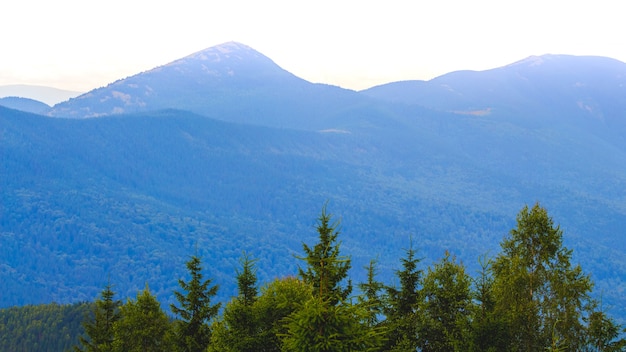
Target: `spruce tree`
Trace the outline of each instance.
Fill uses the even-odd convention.
[[[306,269],[299,268],[299,275],[305,282],[311,284],[314,290],[313,294],[318,297],[323,301],[328,301],[330,305],[335,305],[340,301],[345,300],[350,294],[352,290],[351,280],[348,280],[346,285],[342,287],[342,282],[347,279],[349,270],[351,266],[351,261],[349,257],[340,256],[340,244],[337,239],[339,232],[337,228],[339,224],[338,222],[331,223],[331,215],[326,213],[326,206],[324,206],[318,220],[317,231],[319,235],[319,242],[312,247],[303,243],[303,249],[305,253],[305,257],[297,257],[306,262]]]
[[[402,266],[402,270],[397,270],[396,275],[400,281],[400,288],[389,286],[386,287],[387,295],[384,310],[386,318],[385,325],[388,332],[385,350],[392,351],[414,351],[417,347],[417,318],[416,314],[421,298],[419,288],[421,282],[422,270],[418,269],[418,265],[422,259],[416,257],[416,253],[411,240],[409,249],[406,252],[406,256],[401,258]]]
[[[303,352],[360,351],[377,351],[380,346],[382,339],[380,331],[367,325],[371,314],[359,304],[353,304],[347,299],[352,289],[351,283],[347,278],[350,267],[350,258],[341,256],[337,239],[338,233],[337,229],[338,223],[331,223],[331,216],[327,214],[325,205],[318,220],[317,231],[319,235],[319,242],[313,247],[303,245],[306,256],[299,258],[305,261],[307,265],[306,270],[299,268],[299,274],[305,283],[313,287],[312,296],[296,311],[287,318],[287,331],[283,340],[283,350]],[[344,280],[348,281],[346,286],[341,285]]]
[[[256,314],[254,305],[258,295],[256,271],[254,266],[255,260],[251,259],[245,252],[241,260],[241,270],[237,272],[238,295],[231,300],[226,306],[222,315],[222,319],[214,324],[214,328],[210,345],[208,351],[224,351],[253,352],[259,350],[259,334],[263,329],[259,323],[260,316]]]
[[[251,259],[248,254],[244,252],[242,257],[240,260],[242,270],[237,272],[238,294],[238,298],[244,306],[252,306],[258,295],[256,267],[255,266],[257,259]]]
[[[211,300],[217,293],[218,289],[217,285],[211,286],[211,279],[203,280],[201,260],[198,256],[192,256],[190,260],[185,264],[191,277],[190,281],[186,282],[179,278],[179,284],[184,292],[174,292],[177,300],[181,306],[170,305],[171,311],[180,318],[175,325],[175,337],[178,347],[183,351],[196,352],[205,351],[210,341],[211,332],[209,323],[211,319],[217,315],[220,304],[212,304]]]
[[[383,283],[376,280],[376,275],[377,273],[376,268],[377,260],[371,260],[368,266],[364,267],[367,271],[367,281],[358,285],[362,293],[359,297],[359,303],[368,313],[367,324],[371,327],[377,326],[379,322],[379,316],[382,314],[383,310],[382,292],[385,287]]]
[[[119,308],[122,301],[112,299],[115,294],[112,290],[110,282],[101,293],[101,298],[97,299],[94,306],[93,315],[92,319],[85,322],[83,324],[87,338],[81,336],[79,339],[82,348],[75,346],[73,351],[92,352],[103,352],[112,351],[112,347],[114,335],[113,326],[120,318]]]
[[[370,314],[361,306],[349,304],[345,302],[336,305],[332,305],[316,296],[306,301],[303,306],[287,318],[287,333],[283,341],[283,351],[306,352],[336,352],[359,351],[379,351],[381,346],[383,337],[380,329],[370,327],[366,324]]]

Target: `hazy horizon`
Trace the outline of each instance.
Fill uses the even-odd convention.
[[[269,57],[286,70],[311,82],[331,84],[350,89],[358,90],[393,81],[412,79],[428,80],[448,72],[460,70],[481,70],[502,66],[533,55],[556,54],[605,56],[626,62],[626,48],[621,43],[621,34],[626,32],[626,22],[622,21],[621,3],[613,1],[600,1],[593,4],[561,1],[546,2],[532,1],[501,2],[481,0],[469,3],[455,0],[417,4],[408,0],[386,3],[355,1],[302,3],[274,0],[260,3],[246,0],[209,4],[183,0],[175,3],[113,0],[102,6],[71,0],[52,1],[32,0],[25,2],[13,2],[4,6],[5,13],[10,14],[0,25],[0,31],[12,34],[3,39],[3,54],[0,58],[0,85],[19,84],[41,85],[76,91],[87,91],[167,63],[195,52],[229,41],[236,41],[247,45]]]

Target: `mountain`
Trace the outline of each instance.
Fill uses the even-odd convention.
[[[46,86],[26,85],[4,85],[0,87],[0,97],[19,97],[31,99],[43,102],[48,105],[53,105],[77,96],[81,94],[80,92],[65,90]]]
[[[625,277],[626,243],[622,235],[626,222],[626,144],[618,132],[623,119],[621,90],[606,78],[619,76],[624,65],[613,60],[555,56],[544,71],[526,61],[498,69],[479,72],[452,73],[443,77],[456,93],[449,93],[430,81],[416,84],[424,88],[419,95],[409,86],[385,97],[382,91],[405,83],[358,92],[306,82],[277,67],[267,58],[242,44],[228,43],[117,82],[54,107],[49,114],[75,118],[53,118],[0,107],[0,182],[3,186],[0,223],[3,250],[0,255],[0,306],[93,299],[109,279],[122,297],[132,296],[147,283],[162,301],[170,303],[188,256],[198,252],[208,264],[208,273],[220,286],[220,298],[230,297],[236,290],[232,277],[243,249],[258,259],[260,282],[295,272],[302,241],[309,243],[315,238],[313,226],[323,204],[342,221],[342,247],[354,260],[353,278],[364,277],[362,267],[374,257],[380,261],[381,280],[389,283],[411,238],[427,266],[448,250],[459,257],[473,273],[480,255],[497,255],[499,242],[515,225],[515,216],[524,204],[542,203],[565,232],[564,240],[586,272],[590,272],[605,303],[614,307],[620,317],[626,317]],[[565,103],[579,98],[577,88],[563,82],[584,82],[603,118],[593,118]],[[521,90],[523,83],[544,91]],[[574,68],[555,73],[569,61]],[[525,73],[520,81],[513,72]]]
[[[321,84],[313,84],[297,77],[281,68],[268,58],[250,47],[234,42],[229,42],[193,54],[160,67],[118,81],[55,106],[48,114],[57,117],[81,118],[151,111],[169,108],[180,109],[227,121],[285,128],[310,129],[341,128],[347,124],[337,121],[330,122],[340,110],[360,109],[370,101],[356,92]]]
[[[51,107],[43,102],[27,98],[15,97],[5,97],[0,99],[0,105],[9,108],[28,112],[35,113],[44,113]]]
[[[531,57],[503,67],[484,71],[460,71],[447,74],[428,81],[407,81],[390,83],[361,91],[366,95],[384,100],[418,105],[444,111],[483,116],[488,115],[497,118],[515,118],[534,123],[549,122],[564,122],[568,124],[586,124],[590,126],[601,124],[610,130],[626,131],[626,121],[622,117],[626,109],[626,64],[610,58],[588,56],[545,55]]]

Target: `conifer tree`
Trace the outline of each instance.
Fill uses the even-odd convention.
[[[417,347],[417,319],[416,312],[421,299],[420,295],[419,288],[421,282],[422,270],[418,269],[418,265],[422,259],[416,257],[416,253],[411,240],[409,249],[406,252],[406,256],[401,258],[402,266],[402,270],[397,271],[396,274],[400,281],[400,288],[392,286],[386,287],[387,295],[386,303],[384,308],[386,318],[385,325],[388,333],[385,350],[392,351],[414,351]]]
[[[256,267],[255,266],[257,259],[251,259],[248,254],[244,252],[240,261],[242,270],[237,272],[238,294],[238,298],[244,306],[252,306],[256,300],[258,295]]]
[[[191,277],[190,281],[186,282],[179,278],[179,284],[184,292],[174,292],[177,300],[181,306],[170,305],[172,312],[181,318],[175,323],[175,339],[180,350],[190,352],[205,351],[210,341],[210,320],[217,315],[220,304],[211,304],[211,298],[217,294],[218,289],[217,285],[211,286],[211,279],[203,280],[201,260],[198,256],[192,256],[186,265]]]
[[[349,270],[351,266],[351,261],[349,257],[340,256],[340,244],[337,240],[339,233],[337,229],[339,222],[331,223],[331,215],[326,213],[326,206],[324,206],[318,221],[317,231],[319,235],[319,242],[312,247],[303,243],[303,249],[306,256],[297,258],[305,261],[307,266],[305,271],[299,267],[299,274],[301,278],[312,286],[314,290],[313,294],[332,305],[336,305],[340,301],[345,300],[350,294],[352,290],[351,280],[348,280],[347,284],[344,288],[341,283],[347,279]]]
[[[379,324],[379,317],[383,311],[383,303],[381,295],[384,288],[385,287],[383,283],[376,280],[376,275],[377,273],[376,268],[377,260],[371,260],[368,266],[364,267],[367,271],[367,282],[359,284],[359,288],[363,294],[359,298],[359,303],[368,313],[367,323],[371,328]]]
[[[287,318],[287,331],[283,340],[283,347],[284,351],[313,352],[352,351],[377,351],[383,338],[379,330],[368,326],[369,312],[360,305],[352,303],[347,299],[352,289],[350,280],[344,288],[341,283],[347,279],[347,273],[350,268],[350,258],[342,257],[339,250],[337,223],[330,224],[331,216],[327,214],[325,205],[318,220],[319,242],[313,248],[303,245],[306,256],[299,258],[306,262],[307,266],[306,270],[299,268],[299,273],[305,283],[313,287],[312,297]]]
[[[345,302],[335,305],[331,305],[316,296],[306,301],[303,306],[287,318],[287,333],[283,341],[283,350],[297,352],[333,352],[356,351],[379,351],[381,346],[383,337],[380,329],[367,326],[368,312],[359,305],[353,305]]]
[[[222,315],[222,319],[214,324],[214,327],[209,351],[223,351],[253,352],[259,350],[259,334],[262,330],[259,320],[260,316],[256,314],[254,304],[257,298],[258,292],[256,285],[257,278],[254,264],[256,261],[252,259],[245,253],[241,259],[241,270],[237,272],[238,295],[231,300],[226,306]]]
[[[93,318],[83,323],[87,338],[82,336],[78,338],[83,348],[74,346],[74,351],[91,352],[103,352],[112,351],[113,341],[114,335],[113,326],[120,318],[119,308],[122,301],[112,299],[115,294],[112,290],[112,286],[109,282],[101,293],[101,298],[96,300],[93,312]]]

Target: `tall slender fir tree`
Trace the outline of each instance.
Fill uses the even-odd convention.
[[[303,243],[303,249],[305,253],[305,257],[298,257],[306,262],[306,269],[299,268],[299,275],[305,282],[311,284],[314,290],[313,294],[324,301],[328,300],[331,305],[335,305],[340,301],[345,300],[350,294],[352,290],[352,285],[350,280],[348,280],[348,272],[351,267],[351,259],[340,255],[340,244],[337,239],[339,232],[337,229],[339,224],[338,222],[331,223],[331,215],[326,212],[326,205],[325,205],[318,220],[317,231],[319,235],[319,242],[312,247]],[[343,280],[347,280],[347,284],[342,285]]]
[[[218,313],[220,303],[212,304],[211,300],[217,293],[218,289],[217,285],[211,286],[211,279],[203,280],[201,260],[198,256],[192,256],[186,265],[191,277],[190,281],[186,282],[179,278],[179,284],[184,292],[174,292],[177,300],[181,306],[171,305],[171,311],[181,319],[176,322],[175,329],[175,336],[178,347],[183,351],[194,352],[204,352],[209,344],[211,335],[210,322]]]
[[[101,297],[95,301],[92,319],[84,322],[83,324],[87,338],[81,336],[79,339],[82,348],[75,346],[73,351],[90,352],[105,352],[112,351],[114,335],[113,326],[120,318],[119,308],[121,305],[121,301],[112,299],[115,294],[112,290],[112,286],[109,282],[101,293]]]

